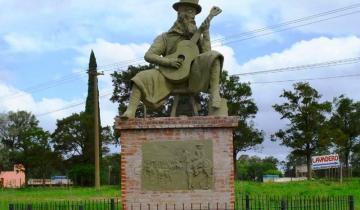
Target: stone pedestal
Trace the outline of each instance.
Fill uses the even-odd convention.
[[[134,119],[126,120],[116,119],[116,130],[120,132],[121,150],[121,180],[122,202],[125,210],[152,209],[234,209],[234,179],[233,156],[233,128],[238,126],[238,117],[184,117],[162,118]]]

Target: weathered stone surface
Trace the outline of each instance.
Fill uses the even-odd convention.
[[[204,190],[213,189],[213,145],[211,140],[201,140],[199,141],[179,141],[173,142],[169,141],[159,142],[146,142],[142,144],[142,190]]]
[[[191,204],[193,204],[193,209],[200,209],[200,205],[206,209],[210,206],[210,209],[233,209],[234,203],[234,182],[232,129],[237,126],[238,121],[238,117],[180,117],[176,118],[160,118],[123,120],[117,119],[116,124],[116,130],[121,133],[121,159],[122,199],[125,209],[139,210],[141,203],[142,208],[159,209],[159,210],[166,209],[166,205],[172,209],[183,209],[191,209]],[[206,142],[210,141],[212,145],[213,173],[213,185],[208,189],[185,189],[173,190],[169,189],[161,190],[156,189],[152,190],[142,184],[142,174],[144,167],[143,165],[144,157],[148,155],[143,153],[143,146],[161,143],[168,144],[191,144],[196,141]]]

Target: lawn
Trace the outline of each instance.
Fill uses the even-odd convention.
[[[54,188],[56,187],[48,188],[37,188],[15,189],[10,189],[0,190],[0,202],[3,201],[10,202],[8,201],[26,202],[30,201],[34,202],[39,201],[57,201],[72,200],[76,201],[83,200],[94,200],[120,197],[120,186],[104,186],[98,191],[93,188],[82,188],[78,187],[68,188]]]
[[[360,179],[353,179],[350,181],[346,181],[342,184],[337,182],[321,181],[311,181],[287,183],[265,183],[243,182],[236,182],[236,192],[241,194],[260,195],[289,196],[333,196],[340,195],[344,196],[351,195],[355,195],[355,201],[360,202]],[[36,188],[0,190],[0,202],[4,204],[8,202],[28,202],[57,201],[61,201],[68,200],[72,201],[87,200],[94,200],[110,198],[120,198],[120,186],[103,186],[98,192],[92,188],[80,188],[76,187],[70,188]]]
[[[353,180],[344,181],[344,183],[325,181],[306,181],[302,182],[282,183],[265,183],[243,182],[236,182],[236,192],[238,193],[254,195],[262,195],[285,196],[337,196],[342,195],[340,196],[354,195],[355,201],[360,202],[360,179],[351,179]]]

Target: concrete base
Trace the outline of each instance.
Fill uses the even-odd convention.
[[[121,179],[122,203],[125,210],[157,209],[234,209],[235,200],[234,193],[233,143],[233,128],[238,126],[238,117],[210,117],[183,117],[161,118],[135,119],[126,120],[116,119],[116,130],[121,133]],[[145,143],[168,142],[183,142],[178,145],[184,145],[184,142],[205,141],[203,140],[211,141],[212,152],[210,148],[212,160],[212,178],[213,182],[210,189],[199,189],[173,190],[169,189],[163,190],[145,190],[142,184],[144,170],[142,149]],[[177,181],[169,179],[171,182]]]

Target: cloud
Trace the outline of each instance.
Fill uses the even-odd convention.
[[[259,71],[283,67],[288,67],[342,59],[347,58],[360,57],[360,38],[355,36],[348,37],[343,37],[333,38],[321,37],[305,41],[301,41],[282,51],[259,57],[252,59],[241,65],[239,69],[241,73]],[[358,64],[352,64],[350,65],[343,65],[318,69],[309,69],[301,71],[287,72],[272,74],[250,75],[240,77],[242,82],[253,82],[252,86],[253,96],[259,108],[259,111],[255,120],[257,127],[264,130],[269,138],[269,135],[286,126],[286,121],[280,119],[280,115],[273,110],[272,105],[284,102],[279,97],[284,89],[288,90],[292,90],[292,84],[295,82],[286,82],[282,83],[278,82],[264,84],[256,83],[259,82],[274,81],[294,79],[298,79],[323,77],[344,75],[348,75],[358,73]],[[355,100],[360,100],[360,93],[354,90],[360,89],[360,85],[357,81],[360,77],[350,77],[348,78],[341,78],[325,80],[318,80],[310,81],[310,85],[316,89],[323,95],[323,100],[330,100],[343,94]],[[262,152],[265,156],[278,154],[273,151],[282,150],[277,144],[272,144],[267,140],[264,144]]]
[[[155,35],[168,29],[176,19],[176,13],[171,6],[175,1],[154,0],[150,4],[145,0],[125,0],[121,1],[111,0],[105,2],[98,0],[89,2],[84,0],[68,0],[62,1],[58,0],[50,1],[39,0],[25,3],[21,0],[3,1],[0,10],[0,36],[5,37],[14,49],[29,52],[41,50],[73,49],[86,43],[94,42],[96,37],[115,41],[124,39],[129,40],[141,39],[147,41],[151,41]],[[203,7],[203,11],[197,20],[203,20],[212,5],[218,5],[224,10],[223,14],[214,20],[214,32],[228,36],[298,18],[307,16],[357,3],[355,0],[332,1],[316,1],[306,0],[301,2],[293,0],[288,1],[278,0],[265,2],[260,0],[244,1],[212,0],[203,0],[199,2]],[[330,35],[356,34],[360,32],[355,21],[348,21],[358,17],[354,15],[347,18],[341,18],[323,23],[297,29],[304,33],[312,33]]]
[[[99,66],[117,63],[125,63],[130,60],[142,60],[143,56],[150,46],[149,44],[145,43],[139,44],[131,43],[127,44],[123,44],[112,42],[107,41],[103,39],[97,39],[94,43],[90,43],[77,48],[77,50],[80,55],[76,58],[76,62],[80,65],[84,66],[88,63],[91,50],[93,50],[95,54]]]
[[[40,125],[45,129],[51,131],[55,129],[55,124],[57,119],[61,119],[70,115],[75,112],[79,112],[82,107],[75,107],[71,109],[62,110],[57,112],[52,111],[60,109],[83,101],[81,99],[77,99],[66,101],[62,99],[56,98],[44,98],[40,100],[35,100],[31,94],[22,91],[10,86],[0,82],[0,112],[17,111],[24,110],[36,115],[40,121]],[[45,114],[49,112],[53,113]]]
[[[235,74],[240,72],[237,71],[240,69],[240,65],[237,61],[235,52],[234,51],[231,47],[223,45],[224,46],[218,46],[214,47],[214,50],[219,51],[224,57],[224,67],[223,65],[224,70],[228,71],[230,75],[231,74]]]
[[[41,46],[39,42],[30,37],[28,37],[16,34],[6,34],[3,39],[8,44],[10,52],[38,52],[41,50]]]

